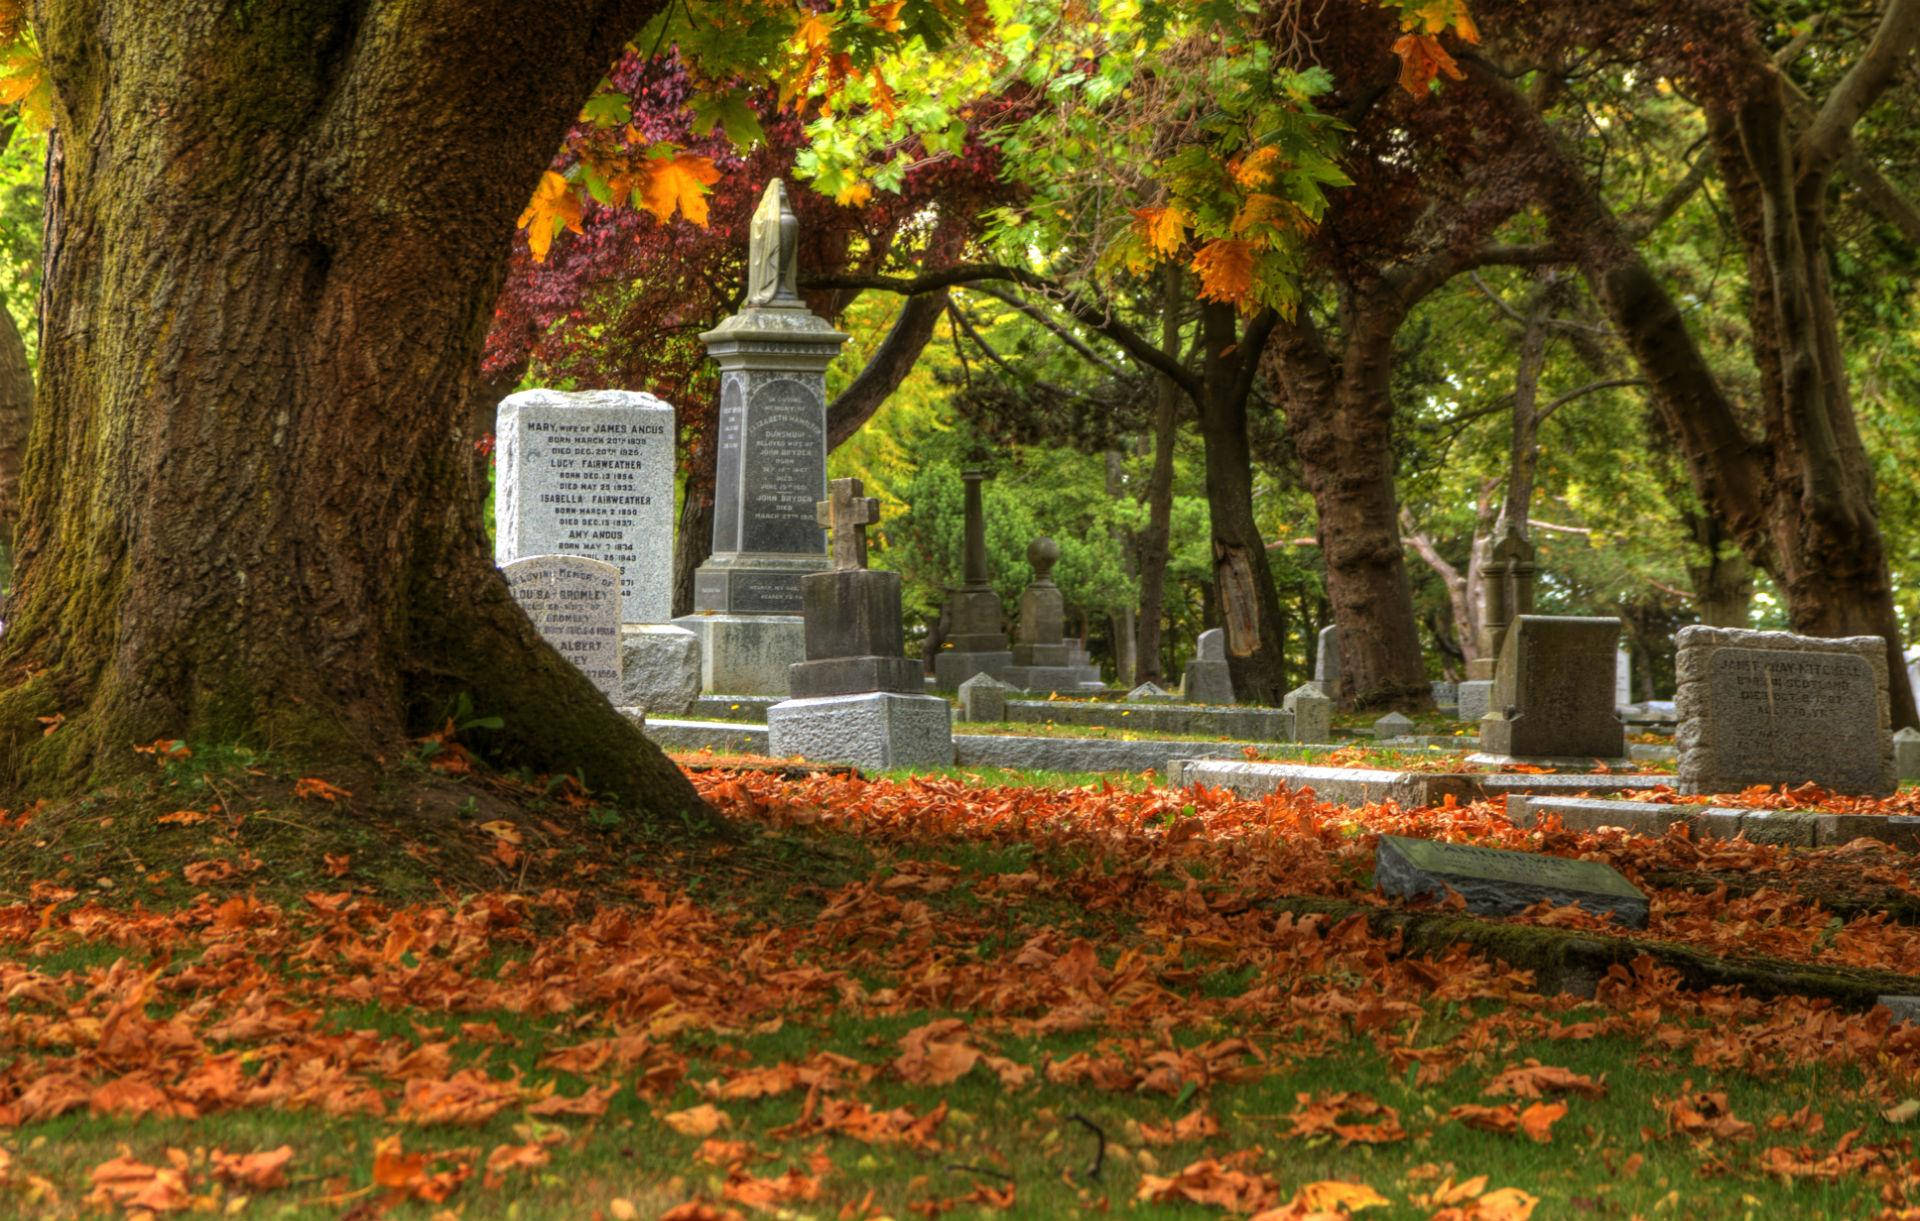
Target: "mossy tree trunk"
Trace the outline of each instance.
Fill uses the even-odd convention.
[[[655,813],[699,808],[687,780],[533,631],[490,563],[474,489],[467,420],[488,312],[500,285],[515,218],[590,89],[659,0],[551,0],[534,15],[503,0],[295,0],[242,6],[217,0],[42,0],[34,21],[55,94],[65,171],[50,207],[40,396],[22,479],[20,582],[0,658],[0,783],[46,791],[80,784],[130,758],[130,745],[162,735],[257,743],[308,764],[372,765],[433,724],[460,692],[507,725],[481,745],[504,762],[572,772]],[[43,738],[43,717],[65,718]]]

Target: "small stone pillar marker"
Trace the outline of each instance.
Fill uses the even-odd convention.
[[[832,529],[834,569],[802,578],[806,659],[792,665],[789,684],[794,696],[768,709],[768,752],[777,757],[796,756],[878,769],[912,766],[945,766],[953,763],[952,712],[947,700],[924,694],[920,665],[903,655],[900,578],[897,573],[867,570],[866,527],[879,519],[879,501],[865,497],[860,479],[833,480],[828,499],[817,505],[817,519]]]
[[[1042,535],[1030,542],[1026,555],[1034,576],[1022,595],[1013,653],[1014,665],[1004,673],[1007,683],[1030,692],[1074,692],[1104,689],[1097,667],[1086,664],[1083,653],[1078,661],[1065,638],[1065,606],[1063,594],[1050,576],[1061,551],[1054,539]]]
[[[798,221],[780,179],[766,187],[751,224],[748,291],[743,310],[700,337],[721,369],[712,555],[695,574],[695,613],[676,621],[702,637],[702,690],[728,694],[787,694],[788,665],[804,657],[801,579],[828,567],[814,507],[826,493],[825,371],[848,337],[809,310],[796,290]]]
[[[961,473],[966,492],[963,555],[963,585],[949,592],[947,608],[950,622],[946,645],[935,659],[936,686],[944,690],[954,690],[975,674],[986,672],[1001,680],[1015,661],[1003,628],[1003,610],[998,596],[992,585],[987,554],[981,486],[988,473],[980,468],[968,468]]]

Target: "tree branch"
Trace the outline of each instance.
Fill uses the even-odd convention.
[[[1167,376],[1198,405],[1205,392],[1200,380],[1172,355],[1163,352],[1117,318],[1111,309],[1087,300],[1041,276],[1019,268],[995,264],[959,265],[910,279],[885,276],[840,276],[811,278],[798,286],[804,289],[830,289],[849,288],[876,289],[909,295],[983,281],[1002,280],[1020,284],[1041,294],[1081,324],[1107,337],[1139,364]]]
[[[944,289],[908,297],[884,339],[852,383],[827,407],[827,446],[831,451],[860,429],[910,373],[933,334],[950,298]]]
[[[968,285],[968,290],[989,296],[1015,309],[1047,330],[1084,359],[1117,379],[1126,376],[1120,368],[1087,345],[1044,311],[1024,298],[983,281]]]
[[[1562,394],[1538,412],[1538,420],[1543,423],[1561,407],[1588,394],[1607,389],[1625,387],[1645,387],[1649,384],[1644,378],[1630,377],[1597,380]]]
[[[1895,80],[1902,63],[1920,43],[1920,0],[1889,0],[1871,43],[1830,94],[1794,149],[1794,161],[1801,179],[1824,175],[1839,156],[1858,119]]]

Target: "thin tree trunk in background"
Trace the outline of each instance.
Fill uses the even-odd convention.
[[[1109,615],[1117,678],[1122,685],[1130,688],[1139,684],[1135,607],[1128,605]],[[1109,498],[1119,499],[1125,496],[1125,454],[1119,449],[1110,449],[1105,453],[1106,488]],[[1114,534],[1120,556],[1123,575],[1130,577],[1138,576],[1132,541],[1124,527],[1115,527]]]
[[[1163,660],[1166,572],[1170,557],[1175,445],[1182,390],[1168,377],[1155,378],[1156,395],[1151,442],[1152,462],[1145,494],[1149,520],[1138,541],[1140,592],[1136,654],[1140,665],[1134,683],[1156,682],[1164,686],[1167,673]],[[1162,351],[1177,357],[1180,351],[1181,269],[1170,263],[1162,272]]]
[[[692,448],[682,490],[682,497],[675,536],[672,587],[672,614],[677,617],[693,613],[696,569],[711,555],[717,463],[717,450],[710,440],[706,443]]]
[[[1516,367],[1514,399],[1511,415],[1510,451],[1506,497],[1492,533],[1502,537],[1509,528],[1517,528],[1523,535],[1528,534],[1538,457],[1538,436],[1543,417],[1538,407],[1539,384],[1547,361],[1547,322],[1552,310],[1550,285],[1544,283],[1527,305]]]
[[[64,140],[62,180],[49,199],[40,398],[23,468],[18,591],[0,655],[0,788],[69,792],[129,763],[128,745],[162,736],[264,746],[295,766],[368,774],[442,720],[457,696],[505,723],[473,744],[502,764],[571,773],[647,815],[703,811],[684,775],[534,630],[493,565],[471,483],[470,411],[485,324],[503,277],[514,221],[595,82],[659,0],[553,0],[538,39],[501,39],[525,15],[501,0],[418,0],[411,4],[152,5],[148,0],[41,0],[34,18]]]
[[[1200,431],[1204,441],[1214,567],[1214,584],[1227,637],[1230,673],[1236,697],[1240,702],[1278,705],[1286,694],[1285,618],[1272,580],[1266,549],[1254,516],[1252,459],[1247,429],[1247,395],[1240,392],[1245,363],[1258,356],[1244,351],[1233,307],[1207,302],[1200,311],[1205,338],[1204,396],[1200,412]]]

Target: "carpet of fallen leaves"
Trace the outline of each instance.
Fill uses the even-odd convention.
[[[1650,959],[1609,971],[1590,999],[1536,994],[1530,975],[1458,948],[1436,959],[1405,955],[1364,920],[1278,913],[1261,900],[1298,895],[1384,905],[1368,885],[1377,834],[1409,834],[1604,860],[1638,881],[1657,871],[1736,872],[1763,883],[1746,895],[1653,888],[1648,938],[1798,961],[1920,972],[1920,930],[1875,912],[1842,919],[1795,891],[1796,876],[1837,864],[1882,888],[1920,894],[1913,857],[1869,840],[1815,853],[1733,842],[1515,829],[1495,805],[1352,811],[1289,793],[1254,801],[1206,790],[1043,789],[712,770],[694,780],[728,817],[801,843],[858,841],[872,866],[843,879],[795,865],[787,910],[749,910],[694,891],[674,872],[635,866],[615,902],[562,889],[474,895],[396,908],[353,888],[272,898],[253,881],[208,871],[208,891],[170,911],[112,905],[47,882],[0,912],[0,1210],[239,1213],[297,1191],[299,1204],[365,1218],[394,1207],[451,1207],[564,1168],[584,1134],[618,1113],[697,1142],[679,1201],[652,1211],[614,1194],[578,1214],[700,1221],[761,1212],[856,1218],[886,1215],[860,1168],[863,1149],[925,1156],[936,1170],[958,1123],[947,1101],[898,1103],[883,1088],[983,1084],[1017,1100],[1045,1085],[1159,1100],[1158,1116],[1112,1132],[1071,1114],[1097,1136],[1095,1164],[1075,1181],[1088,1210],[1185,1203],[1275,1221],[1365,1212],[1451,1219],[1528,1218],[1539,1204],[1536,1183],[1493,1182],[1470,1166],[1413,1165],[1380,1182],[1284,1175],[1287,1146],[1394,1148],[1442,1126],[1540,1146],[1610,1094],[1606,1077],[1512,1055],[1517,1046],[1621,1038],[1646,1060],[1711,1080],[1821,1066],[1895,1126],[1919,1117],[1920,1028],[1810,1000],[1690,990]],[[1641,1106],[1642,1139],[1696,1148],[1699,1174],[1867,1184],[1887,1217],[1920,1217],[1920,1162],[1894,1126],[1831,1132],[1818,1112],[1736,1115],[1723,1090],[1691,1083]],[[1422,1090],[1471,1076],[1482,1100],[1417,1117],[1359,1090],[1309,1090],[1266,1124],[1265,1147],[1224,1145],[1218,1112],[1226,1095],[1357,1047]],[[313,1148],[225,1148],[192,1138],[194,1122],[256,1110],[380,1124],[360,1173],[302,1177]],[[172,1137],[75,1169],[35,1160],[34,1133],[85,1120],[170,1120]],[[908,1183],[911,1213],[1020,1211],[1027,1182],[990,1165],[973,1176]],[[890,1018],[914,1019],[899,1037],[763,1061],[741,1048],[758,1035]],[[740,1140],[736,1109],[769,1098],[795,1102],[791,1120]],[[1112,1202],[1087,1187],[1109,1155],[1137,1172],[1137,1185]],[[1608,927],[1581,910],[1539,907],[1516,920],[1568,929]],[[472,1143],[440,1138],[470,1128],[513,1137]],[[377,1029],[339,1015],[377,1012],[399,1018]],[[1016,1053],[1069,1036],[1077,1049]]]

